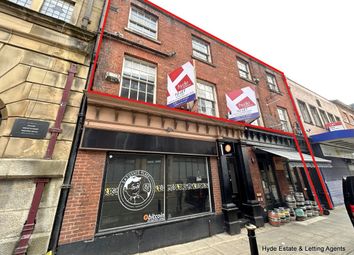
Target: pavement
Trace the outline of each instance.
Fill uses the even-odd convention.
[[[285,224],[279,227],[274,227],[268,224],[264,227],[256,229],[256,234],[259,254],[264,255],[282,254],[283,255],[308,254],[329,254],[333,255],[342,254],[354,254],[354,229],[350,221],[344,206],[340,206],[331,211],[330,216],[320,216],[312,218],[302,222],[293,222]],[[250,255],[250,248],[246,229],[242,229],[241,234],[232,236],[225,233],[215,235],[211,237],[187,243],[162,248],[140,254],[147,255],[219,255],[223,254],[242,255]]]

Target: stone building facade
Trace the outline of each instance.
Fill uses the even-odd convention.
[[[60,0],[12,0],[0,2],[0,106],[1,113],[0,136],[0,201],[2,205],[0,209],[0,254],[44,254],[47,250],[62,184],[73,141],[79,111],[89,71],[92,51],[94,47],[104,1]],[[27,233],[31,237],[29,242],[25,241]],[[40,201],[38,211],[35,204]],[[31,207],[36,213],[29,213]],[[65,93],[69,98],[65,103]],[[43,194],[40,190],[44,186]]]
[[[241,227],[249,221],[259,226],[263,225],[265,211],[284,202],[284,196],[294,189],[288,170],[303,164],[297,151],[299,147],[294,139],[298,124],[283,73],[246,53],[150,3],[138,0],[126,1],[112,0],[109,9],[101,47],[93,84],[88,90],[87,112],[60,235],[58,254],[108,254],[119,251],[123,254],[140,252],[164,246],[193,240],[225,231],[231,234],[239,233]],[[195,66],[197,85],[197,100],[191,104],[177,109],[167,108],[167,75],[189,61]],[[228,120],[225,93],[250,86],[256,91],[261,117],[252,125]],[[291,158],[292,167],[288,164]],[[288,158],[283,156],[286,151]],[[310,160],[308,154],[305,159]]]
[[[334,103],[318,94],[288,78],[288,83],[297,106],[307,135],[309,136],[322,133],[327,131],[326,124],[333,122],[339,121],[344,123],[340,112],[338,108]]]
[[[329,194],[334,205],[339,205],[343,204],[342,179],[345,176],[353,175],[354,163],[354,129],[351,121],[353,113],[350,107],[337,100],[331,101],[289,79],[288,80],[289,84],[303,122],[306,132],[310,139],[312,147],[316,156],[331,160],[332,168],[321,168],[321,174],[328,189]],[[318,193],[322,193],[321,188],[320,181],[312,169],[310,172],[314,181]],[[325,200],[323,195],[320,200]]]
[[[344,124],[347,129],[354,129],[354,109],[348,105],[345,104],[339,100],[333,100],[332,102],[336,105],[339,111]]]

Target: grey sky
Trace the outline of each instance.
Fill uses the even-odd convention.
[[[354,103],[354,0],[250,0],[174,0],[152,0],[152,2],[197,26],[226,41],[282,71],[290,78],[323,96],[330,100],[338,99],[347,104]]]

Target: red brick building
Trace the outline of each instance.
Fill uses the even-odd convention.
[[[292,133],[297,128],[296,119],[283,73],[203,31],[144,1],[129,1],[111,0],[92,90],[87,93],[87,114],[61,230],[58,254],[123,254],[139,252],[209,236],[226,230],[231,234],[238,233],[245,222],[250,221],[261,227],[264,223],[263,217],[266,209],[282,204],[284,195],[294,189],[287,158],[281,155],[284,150],[297,156]],[[197,101],[188,110],[167,108],[167,75],[191,59],[195,65],[197,82]],[[262,117],[253,122],[258,128],[227,120],[228,112],[225,93],[250,86],[255,89]],[[273,133],[266,127],[283,131]]]

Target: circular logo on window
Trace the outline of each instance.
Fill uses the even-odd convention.
[[[118,187],[118,198],[123,207],[129,210],[133,211],[137,211],[142,209],[146,207],[152,200],[154,196],[155,192],[155,183],[152,176],[146,171],[142,170],[133,170],[125,175],[121,180]]]

